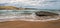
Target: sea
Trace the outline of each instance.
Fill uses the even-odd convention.
[[[60,14],[60,11],[59,10],[49,10],[48,9],[46,10],[46,9],[37,9],[37,10],[36,9],[34,10],[34,9],[31,9],[31,10],[0,10],[0,22],[5,22],[5,21],[15,21],[15,20],[23,20],[23,21],[42,21],[42,22],[45,22],[45,21],[50,21],[50,20],[57,20],[57,19],[53,19],[52,17],[51,19],[48,20],[36,20],[37,19],[35,14],[35,12],[38,12],[38,11],[47,11],[47,12],[53,12],[53,13],[57,13]],[[60,19],[58,18],[58,19]]]

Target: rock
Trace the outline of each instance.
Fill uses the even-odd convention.
[[[56,16],[60,14],[49,12],[43,11],[39,11],[34,13],[38,16],[55,16],[56,14]]]

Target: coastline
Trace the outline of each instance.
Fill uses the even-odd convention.
[[[42,21],[34,21],[38,19],[40,19],[38,17],[34,17],[35,15],[33,14],[32,16],[29,17],[29,20],[25,20],[25,19],[28,19],[28,16],[26,17],[26,16],[21,18],[19,17],[20,15],[18,15],[18,20],[17,17],[13,15],[11,16],[11,15],[10,16],[11,18],[8,17],[9,14],[17,14],[18,11],[16,11],[16,10],[24,10],[24,8],[16,8],[17,7],[7,6],[7,7],[6,6],[1,8],[2,11],[4,11],[5,14],[8,16],[4,16],[4,14],[3,14],[4,17],[1,18],[2,21],[4,22],[0,22],[0,28],[60,28],[60,18],[58,20],[51,20],[51,21],[47,21],[45,20],[43,23]],[[33,19],[33,20],[30,20],[30,19],[32,19],[32,18],[30,18],[30,17],[34,17],[35,18],[35,20]],[[24,11],[26,13],[26,12],[32,12],[29,10],[29,11]],[[12,10],[15,10],[15,11],[13,11],[13,13],[11,12]],[[4,18],[5,20],[3,21],[2,18]],[[20,20],[20,19],[24,19],[24,20]],[[28,10],[29,8],[26,8]],[[10,11],[7,11],[7,10],[10,10]],[[45,19],[45,18],[41,17],[42,18]],[[6,9],[5,11],[4,9]],[[5,12],[7,12],[6,14]],[[8,19],[5,19],[8,18]],[[45,11],[47,11],[45,10]],[[13,18],[15,18],[13,19]],[[8,7],[8,8],[7,8]],[[34,11],[35,11],[35,10]],[[55,11],[54,11],[55,12]],[[11,13],[10,13],[11,12]],[[16,12],[16,13],[15,12]],[[33,16],[34,15],[34,16]],[[60,17],[60,16],[59,16]],[[5,17],[5,18],[4,18]],[[6,21],[7,20],[7,21]]]

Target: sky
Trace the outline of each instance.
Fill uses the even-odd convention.
[[[34,8],[47,9],[60,9],[60,0],[0,0],[0,7],[2,5],[9,6],[13,6],[26,8]]]

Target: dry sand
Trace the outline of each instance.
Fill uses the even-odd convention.
[[[41,22],[37,22],[25,21],[10,21],[4,22],[0,22],[0,28],[60,28],[60,20],[55,20],[57,21],[53,21]]]

